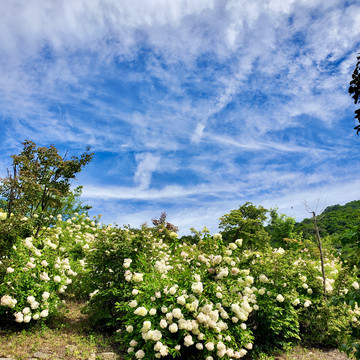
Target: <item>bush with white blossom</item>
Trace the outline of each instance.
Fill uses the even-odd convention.
[[[0,317],[14,320],[18,323],[43,320],[56,313],[61,301],[60,296],[70,289],[74,280],[79,287],[79,279],[85,267],[85,248],[90,246],[95,226],[91,226],[91,219],[85,219],[85,215],[75,215],[72,220],[63,221],[60,215],[54,226],[44,230],[42,235],[37,238],[30,236],[26,238],[18,238],[6,255],[1,259],[0,266]]]

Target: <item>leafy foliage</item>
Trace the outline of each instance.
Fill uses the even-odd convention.
[[[360,100],[360,56],[358,56],[356,65],[352,75],[352,79],[350,82],[349,90],[348,90],[353,99],[355,104],[359,104]],[[355,110],[355,119],[357,119],[360,123],[360,109]],[[359,134],[360,129],[360,125],[356,125],[355,130],[357,130],[357,134]]]
[[[221,217],[219,226],[222,230],[222,235],[225,242],[233,242],[239,238],[243,239],[244,246],[252,250],[263,249],[268,246],[269,236],[264,227],[264,223],[267,218],[265,214],[269,211],[261,206],[256,207],[251,202],[247,202],[236,210],[231,210],[229,214],[226,214]]]
[[[84,166],[91,161],[93,154],[89,153],[89,149],[78,158],[74,156],[67,160],[66,156],[62,157],[58,154],[58,150],[52,145],[49,148],[45,147],[38,147],[32,142],[27,140],[23,143],[24,147],[19,155],[13,155],[13,174],[5,178],[1,179],[0,194],[6,205],[7,217],[14,216],[23,217],[27,217],[32,221],[34,230],[34,236],[37,237],[42,226],[51,224],[51,220],[50,215],[57,215],[65,205],[64,200],[71,196],[71,180],[75,179],[76,174],[80,172]]]

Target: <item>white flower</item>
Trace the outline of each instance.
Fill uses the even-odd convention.
[[[24,315],[20,312],[18,312],[14,314],[15,318],[15,321],[19,323],[23,322],[24,318]]]
[[[144,358],[145,354],[143,350],[139,350],[135,353],[135,357],[138,359],[140,359]]]
[[[222,235],[220,233],[217,233],[213,234],[213,239],[216,240],[221,240],[222,239]]]
[[[237,245],[234,243],[230,243],[229,246],[230,249],[233,250],[237,249]]]
[[[146,308],[144,307],[140,307],[138,308],[133,312],[137,315],[142,316],[146,316],[148,312]]]
[[[134,273],[134,274],[132,278],[133,281],[136,282],[142,282],[143,280],[143,274],[141,273]]]
[[[130,346],[135,347],[137,346],[138,342],[135,340],[131,340],[129,344]]]
[[[248,352],[244,349],[242,349],[239,351],[240,357],[241,357],[245,356],[247,353]]]
[[[30,262],[27,262],[26,266],[31,269],[35,268],[37,266],[35,264],[29,261]]]
[[[139,290],[135,289],[134,289],[132,291],[132,295],[136,296],[137,294],[138,296]]]
[[[298,298],[296,299],[291,303],[295,306],[297,305],[300,304],[300,301]]]
[[[152,334],[152,340],[155,341],[159,341],[162,337],[162,335],[160,331],[158,330],[154,330]]]
[[[47,273],[44,272],[40,274],[40,280],[42,280],[46,282],[50,280],[50,279]]]
[[[185,336],[184,340],[184,344],[187,348],[188,347],[194,344],[193,340],[191,335],[187,335],[188,336]]]
[[[55,283],[56,281],[57,283],[61,282],[61,277],[57,275],[56,276],[55,275],[53,279]]]
[[[22,311],[23,314],[26,315],[30,313],[31,313],[30,308],[29,307],[25,307]]]
[[[46,309],[44,310],[40,313],[40,317],[43,317],[44,318],[48,316],[48,310]]]
[[[142,331],[145,332],[146,332],[151,329],[151,322],[149,321],[145,321],[143,322]]]
[[[306,300],[304,303],[304,307],[309,307],[311,305],[311,301],[310,300]]]
[[[258,290],[258,294],[261,295],[263,295],[266,291],[266,289],[264,288],[262,288]]]
[[[197,349],[199,350],[203,350],[203,344],[201,343],[197,343],[196,346]]]
[[[30,316],[32,315],[25,315],[23,320],[25,324],[26,323],[29,323],[30,322],[32,317]]]
[[[47,267],[49,265],[47,261],[46,260],[42,260],[41,263],[42,266]]]
[[[193,283],[191,287],[191,289],[194,293],[198,294],[201,294],[203,291],[203,286],[202,282],[196,282],[198,283]]]
[[[169,291],[170,294],[173,295],[176,293],[176,287],[174,286],[170,288]]]
[[[177,298],[177,303],[181,305],[184,305],[186,303],[186,299],[185,299],[184,295],[181,296]]]
[[[283,302],[284,301],[284,297],[280,294],[278,294],[276,298],[277,301],[279,302]]]
[[[37,313],[33,315],[33,319],[36,320],[38,320],[40,317],[38,313]]]
[[[27,297],[27,301],[30,305],[31,304],[36,301],[35,297],[33,296],[29,296]]]
[[[126,328],[126,330],[128,333],[132,333],[134,329],[132,325],[128,325]]]
[[[172,333],[174,333],[178,331],[178,327],[176,323],[172,323],[169,327],[169,331]]]
[[[166,328],[168,324],[166,320],[165,319],[161,319],[160,322],[160,327],[162,328]]]
[[[359,289],[359,283],[355,281],[352,283],[353,288],[357,290]]]
[[[13,273],[14,271],[15,270],[11,267],[8,267],[7,269],[7,273]]]
[[[149,314],[152,316],[156,314],[156,309],[155,308],[151,308],[149,311]]]
[[[214,343],[212,342],[208,342],[210,343],[206,343],[205,346],[208,351],[213,351],[214,349]]]
[[[11,308],[15,306],[17,302],[17,300],[12,298],[10,295],[5,295],[1,298],[0,303],[1,305],[11,307]]]
[[[130,307],[133,308],[137,306],[138,304],[136,300],[132,300],[129,304]]]
[[[33,309],[34,310],[38,308],[40,304],[38,303],[40,302],[35,301],[33,302],[32,302],[30,306],[32,310]]]
[[[49,298],[50,294],[50,293],[45,291],[42,295],[43,300],[47,300]]]
[[[132,259],[124,259],[123,266],[125,268],[129,268],[132,261]]]
[[[176,308],[172,310],[172,313],[173,317],[180,319],[182,316],[181,309],[177,308]]]
[[[245,346],[246,349],[251,350],[253,348],[253,344],[251,343],[247,343]]]

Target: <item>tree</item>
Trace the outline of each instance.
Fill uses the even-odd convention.
[[[156,229],[163,231],[165,229],[169,231],[176,232],[179,230],[178,227],[169,222],[167,222],[167,216],[166,212],[162,212],[160,218],[158,219],[156,218],[152,219],[152,222]]]
[[[67,204],[69,200],[74,194],[71,189],[71,182],[77,174],[81,172],[82,168],[92,160],[93,153],[89,153],[90,147],[79,157],[72,156],[70,159],[66,159],[67,155],[61,157],[54,145],[48,147],[37,147],[35,143],[25,140],[23,149],[19,155],[12,155],[13,162],[12,167],[12,173],[8,172],[8,177],[0,179],[0,196],[6,205],[7,219],[11,216],[16,218],[25,217],[31,220],[34,227],[34,231],[33,235],[37,237],[42,226],[51,224],[51,218],[57,215]]]
[[[257,250],[264,249],[268,244],[270,238],[264,227],[264,223],[267,218],[265,214],[269,211],[261,206],[257,207],[250,202],[247,202],[236,210],[231,210],[229,214],[226,214],[221,217],[219,227],[224,230],[222,231],[222,235],[225,242],[234,242],[237,238],[242,238],[244,246],[252,250]]]
[[[357,57],[357,62],[354,70],[352,76],[352,80],[350,81],[350,85],[348,90],[350,95],[354,100],[355,105],[360,103],[360,55],[358,56]],[[360,123],[360,108],[356,110],[355,111],[355,119],[357,119],[359,123]],[[358,125],[354,128],[357,132],[358,135],[360,131],[360,124]]]
[[[294,218],[286,216],[284,213],[279,215],[277,209],[270,209],[270,221],[269,225],[264,229],[270,234],[271,238],[271,245],[275,247],[287,247],[290,245],[286,241],[292,242],[294,241],[301,240],[302,236],[293,230],[296,222]]]

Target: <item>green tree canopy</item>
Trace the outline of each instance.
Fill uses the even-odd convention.
[[[269,236],[264,227],[264,223],[267,219],[266,214],[268,210],[261,206],[257,207],[250,202],[247,202],[236,210],[231,210],[229,214],[226,214],[221,217],[219,226],[222,230],[222,235],[225,242],[232,242],[239,238],[242,238],[244,246],[254,250],[259,250],[265,248],[268,244],[269,240]]]
[[[47,147],[38,147],[33,142],[26,140],[23,144],[23,149],[19,155],[12,155],[12,173],[8,172],[8,177],[0,179],[0,196],[2,200],[2,204],[6,204],[7,217],[26,217],[33,221],[35,231],[33,235],[37,236],[41,227],[49,221],[51,217],[57,215],[64,207],[68,206],[70,199],[78,194],[71,191],[71,183],[77,174],[81,172],[82,168],[92,160],[93,153],[89,153],[90,147],[79,157],[73,156],[69,159],[64,156],[60,156],[54,145]]]
[[[302,236],[294,230],[295,224],[296,223],[295,219],[284,214],[279,214],[277,209],[275,208],[270,210],[270,221],[269,225],[264,229],[270,234],[271,238],[271,245],[275,247],[287,247],[288,245],[285,241],[301,240]]]

